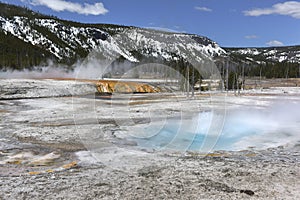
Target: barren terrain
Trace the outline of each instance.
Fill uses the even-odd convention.
[[[139,145],[139,140],[130,140],[141,136],[138,131],[143,130],[144,126],[156,127],[157,123],[167,123],[168,119],[187,120],[204,111],[212,111],[222,113],[246,108],[257,109],[265,112],[271,105],[284,102],[299,104],[300,87],[273,87],[242,91],[240,96],[235,96],[233,92],[213,93],[197,93],[195,97],[188,99],[182,94],[178,93],[164,94],[166,93],[102,96],[96,94],[96,86],[92,82],[69,80],[1,79],[0,104],[0,177],[0,199],[299,199],[300,157],[299,129],[297,129],[298,117],[292,124],[294,133],[290,132],[279,141],[270,136],[273,146],[243,146],[236,150],[212,149],[208,152],[159,148],[147,148]]]

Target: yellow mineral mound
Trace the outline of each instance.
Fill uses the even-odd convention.
[[[99,93],[154,93],[161,92],[161,88],[157,87],[144,83],[122,81],[106,80],[100,80],[95,84],[97,85],[97,89]]]

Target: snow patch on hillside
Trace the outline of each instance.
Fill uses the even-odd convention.
[[[187,59],[191,56],[195,57],[199,61],[203,56],[212,57],[227,53],[214,42],[204,37],[180,33],[169,33],[145,29],[129,27],[121,28],[110,28],[105,29],[119,34],[111,35],[105,31],[98,28],[86,26],[82,27],[69,25],[55,19],[30,19],[26,17],[15,16],[12,19],[0,17],[0,30],[7,34],[11,34],[24,41],[33,45],[42,47],[54,55],[59,60],[72,57],[76,55],[76,49],[80,48],[88,52],[96,51],[100,53],[104,58],[112,60],[122,56],[129,61],[134,62],[139,62],[139,59],[134,56],[131,52],[138,52],[144,56],[162,58],[168,61],[173,60],[177,60],[181,57]]]

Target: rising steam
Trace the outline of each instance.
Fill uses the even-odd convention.
[[[89,57],[83,61],[79,61],[70,67],[63,65],[54,64],[52,61],[48,61],[47,66],[37,66],[30,69],[25,69],[20,71],[18,70],[14,70],[0,71],[0,78],[4,78],[29,79],[33,78],[34,79],[57,78],[62,78],[95,79],[99,79],[102,75],[111,62],[110,60],[101,60],[94,58]]]

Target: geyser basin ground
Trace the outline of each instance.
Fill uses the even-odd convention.
[[[206,155],[191,152],[179,153],[164,151],[144,151],[132,142],[122,139],[134,135],[127,130],[133,128],[138,129],[149,122],[149,112],[156,117],[153,121],[180,116],[181,112],[189,112],[198,111],[191,116],[197,117],[199,109],[204,113],[208,113],[212,110],[220,110],[222,106],[219,98],[212,98],[207,94],[202,94],[195,104],[190,101],[163,94],[137,94],[129,102],[121,98],[114,100],[103,98],[91,98],[87,93],[92,93],[97,90],[89,83],[58,82],[45,80],[9,80],[4,81],[0,80],[1,88],[7,88],[1,92],[0,109],[1,120],[0,125],[0,173],[1,177],[0,192],[1,198],[6,199],[132,199],[247,199],[300,199],[299,192],[300,164],[299,144],[277,148],[231,152],[224,151]],[[267,90],[257,90],[245,91],[241,97],[236,97],[229,93],[227,100],[227,108],[229,113],[241,110],[251,110],[255,109],[267,111],[270,106],[282,102],[299,102],[299,88],[271,88]],[[61,155],[48,166],[33,166],[26,164],[3,163],[9,159],[15,158],[19,155],[32,154],[34,159],[50,155]],[[126,122],[124,113],[129,113],[133,125],[122,123]],[[78,164],[67,169],[59,170],[65,166],[74,163]],[[80,87],[72,97],[69,90]],[[94,148],[85,144],[94,140]],[[18,87],[22,88],[23,94],[17,94]],[[32,163],[31,157],[27,156],[26,163]],[[34,175],[28,172],[41,172]],[[14,92],[9,93],[10,87]],[[188,119],[183,116],[183,121]]]

